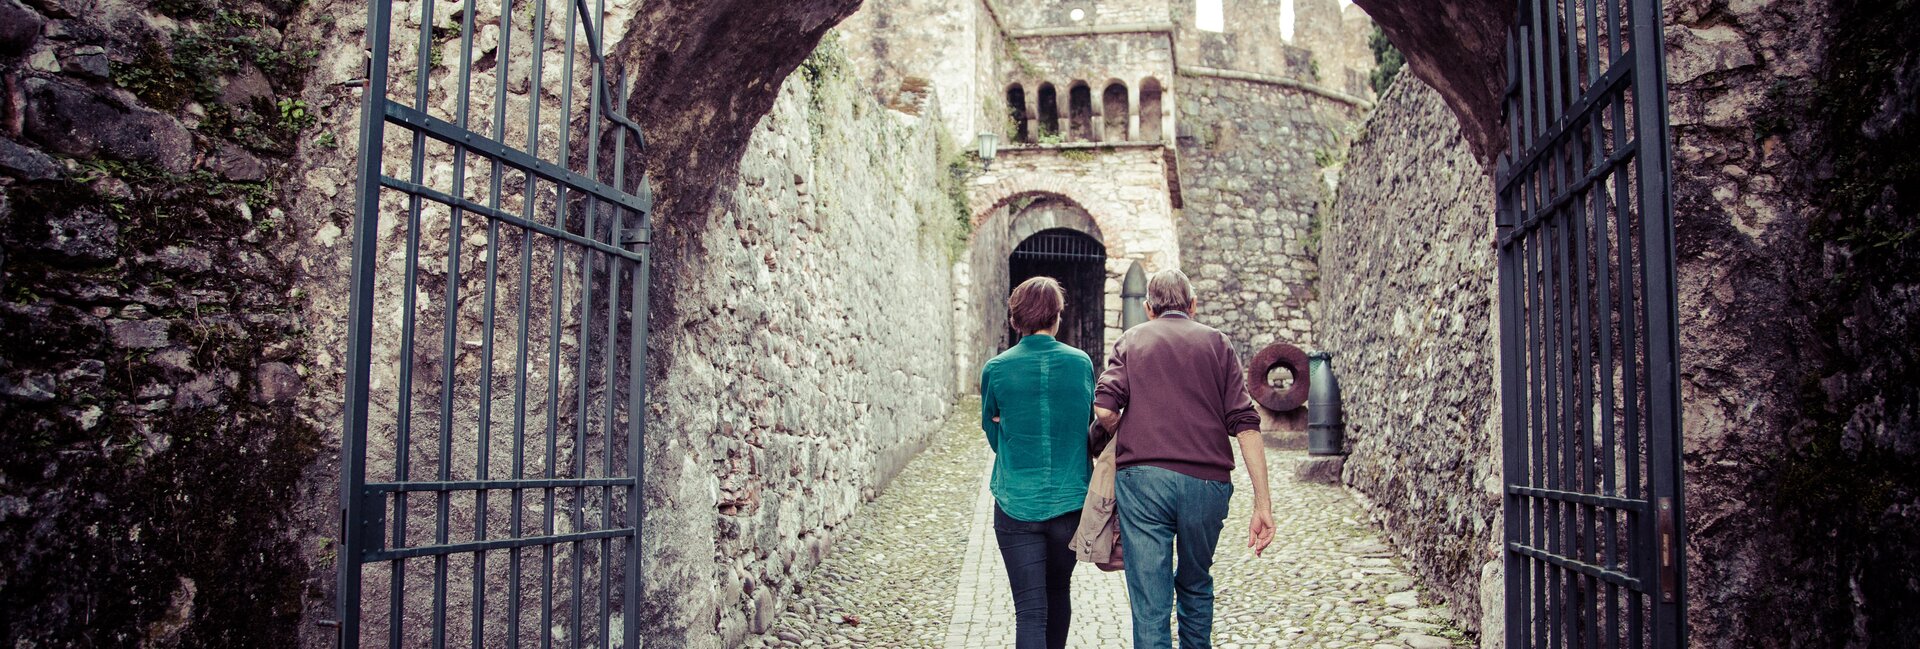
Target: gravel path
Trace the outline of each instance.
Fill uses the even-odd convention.
[[[830,557],[788,599],[788,607],[768,634],[748,641],[747,647],[913,647],[962,648],[1011,646],[1012,613],[1005,576],[990,529],[990,497],[984,493],[989,454],[977,429],[978,400],[962,400],[931,447],[909,465],[879,498],[863,507]],[[1340,488],[1296,482],[1292,467],[1307,457],[1302,452],[1268,451],[1278,535],[1264,557],[1256,558],[1244,546],[1252,491],[1244,471],[1235,471],[1236,489],[1215,565],[1216,593],[1215,646],[1222,649],[1283,648],[1433,649],[1474,645],[1446,622],[1445,612],[1422,604],[1426,601],[1360,513],[1359,507]],[[1128,644],[1124,580],[1083,565],[1075,571],[1075,630],[1073,647],[1122,647]]]

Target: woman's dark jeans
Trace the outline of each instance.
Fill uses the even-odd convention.
[[[1066,645],[1070,626],[1070,579],[1076,563],[1075,553],[1067,546],[1078,526],[1081,512],[1075,511],[1040,522],[1026,522],[1007,516],[996,503],[994,510],[994,531],[1008,574],[1016,610],[1016,649],[1063,649]]]

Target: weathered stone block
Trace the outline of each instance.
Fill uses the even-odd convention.
[[[60,168],[50,157],[36,149],[26,147],[6,138],[0,138],[0,170],[24,180],[31,181],[52,179],[59,174]]]
[[[27,51],[40,36],[44,20],[39,14],[13,0],[0,0],[0,55],[13,56]]]
[[[102,263],[114,260],[118,253],[119,226],[114,220],[101,213],[88,209],[80,209],[48,220],[48,237],[42,246],[47,250],[76,261],[88,263]]]
[[[168,320],[125,320],[115,319],[106,321],[112,340],[117,347],[139,349],[151,349],[165,347],[168,343]]]
[[[303,386],[303,379],[292,366],[281,362],[269,362],[261,365],[256,369],[251,397],[254,402],[264,404],[283,403],[298,396]]]
[[[27,102],[23,133],[57,152],[80,157],[104,156],[121,160],[151,164],[173,173],[186,173],[191,167],[192,135],[176,118],[141,107],[124,105],[109,95],[71,84],[36,77],[25,80]]]
[[[1307,458],[1299,463],[1295,469],[1295,479],[1301,482],[1335,485],[1340,484],[1347,456],[1317,456]]]

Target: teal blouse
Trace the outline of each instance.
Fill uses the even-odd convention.
[[[986,363],[981,374],[982,428],[995,455],[990,489],[1002,510],[1013,519],[1038,523],[1082,508],[1091,472],[1086,433],[1090,423],[1095,376],[1089,355],[1044,334],[1024,336],[1018,344]]]

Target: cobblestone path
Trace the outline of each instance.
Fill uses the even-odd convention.
[[[909,465],[878,498],[864,506],[826,561],[787,598],[787,605],[767,634],[750,640],[747,647],[921,647],[938,648],[1011,647],[1013,623],[1011,598],[991,528],[991,500],[984,490],[989,454],[977,428],[977,400],[962,400],[929,449]],[[1277,538],[1264,557],[1256,558],[1244,547],[1252,492],[1244,471],[1234,472],[1236,488],[1215,564],[1216,594],[1215,646],[1222,649],[1281,648],[1433,649],[1472,646],[1420,592],[1364,519],[1357,504],[1339,488],[1295,482],[1292,468],[1306,456],[1299,452],[1269,450]],[[1131,635],[1123,576],[1081,565],[1074,576],[1074,637],[1074,647],[1126,647]]]

